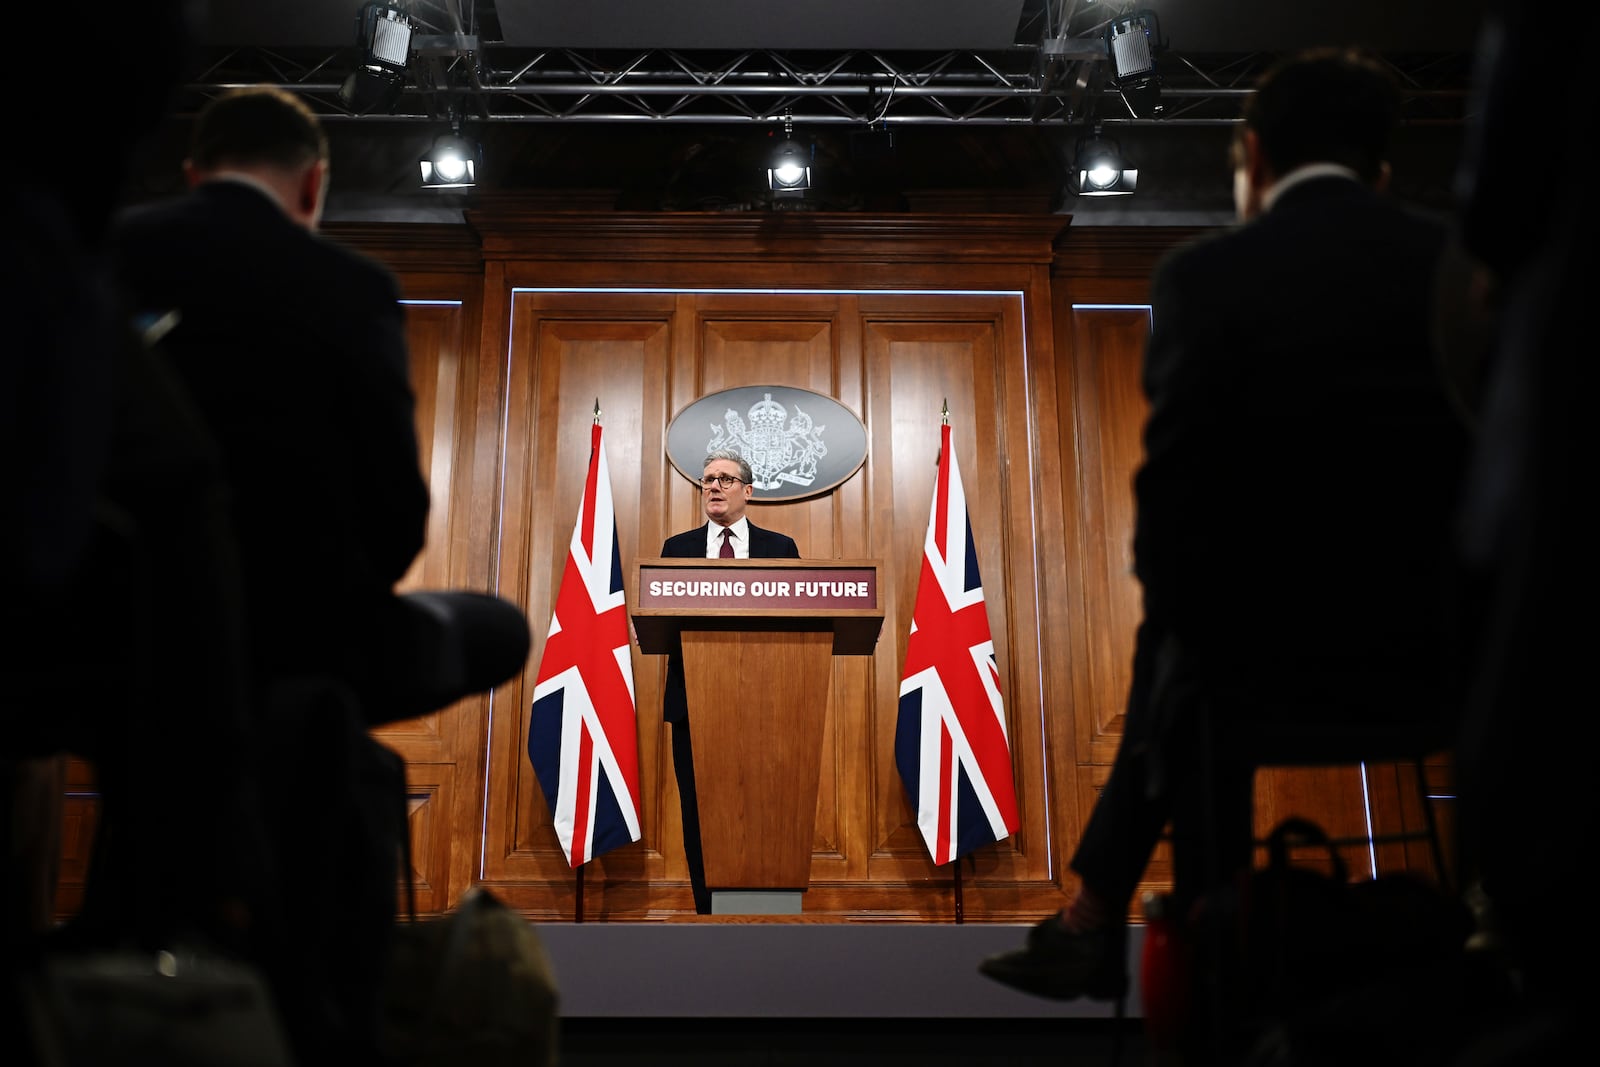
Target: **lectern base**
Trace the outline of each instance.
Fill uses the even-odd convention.
[[[801,891],[741,890],[725,890],[711,892],[712,914],[731,915],[801,915]]]

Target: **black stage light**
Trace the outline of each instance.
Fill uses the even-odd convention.
[[[776,197],[802,197],[811,184],[811,152],[808,147],[786,136],[774,149],[767,171],[769,186]]]
[[[1078,196],[1111,196],[1130,195],[1136,190],[1138,170],[1129,166],[1115,141],[1102,137],[1097,129],[1092,136],[1079,141],[1076,152],[1075,167],[1078,178]]]
[[[1158,18],[1153,11],[1141,11],[1109,23],[1106,32],[1107,51],[1113,66],[1112,82],[1132,115],[1137,118],[1159,117],[1162,110],[1160,99],[1161,81],[1154,55],[1161,47]]]
[[[438,136],[429,152],[420,162],[422,185],[427,188],[467,188],[475,186],[480,152],[478,145],[455,132]]]
[[[366,3],[359,8],[355,17],[356,44],[362,49],[361,63],[343,82],[338,92],[339,98],[353,113],[364,114],[379,111],[392,111],[404,86],[410,51],[412,27],[404,12],[395,7],[377,3]]]

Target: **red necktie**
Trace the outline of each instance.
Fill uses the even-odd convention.
[[[734,558],[735,554],[731,539],[732,533],[730,528],[724,528],[722,531],[723,542],[719,552],[719,558]]]

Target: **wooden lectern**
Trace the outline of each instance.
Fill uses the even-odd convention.
[[[808,886],[821,764],[821,747],[834,655],[871,655],[885,614],[878,599],[878,561],[779,559],[720,560],[690,559],[640,559],[635,565],[632,620],[641,652],[669,655],[681,641],[707,887],[714,891],[803,891]]]

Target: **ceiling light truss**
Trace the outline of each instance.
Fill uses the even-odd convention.
[[[359,57],[352,50],[304,52],[235,48],[218,52],[189,80],[178,100],[178,111],[191,114],[209,99],[236,85],[267,82],[297,93],[325,120],[429,122],[463,105],[483,122],[679,122],[709,124],[771,121],[787,113],[803,125],[1080,125],[1089,120],[1112,125],[1232,125],[1248,86],[1274,57],[1270,53],[1189,55],[1168,50],[1163,54],[1162,116],[1144,119],[1129,116],[1108,80],[1104,39],[1074,38],[992,52],[904,53],[860,50],[836,53],[706,53],[660,50],[607,54],[505,48],[458,32],[416,37],[411,80],[390,113],[353,114],[339,99],[338,86]],[[1386,57],[1404,86],[1403,119],[1409,123],[1462,123],[1470,94],[1470,56],[1461,53]]]

